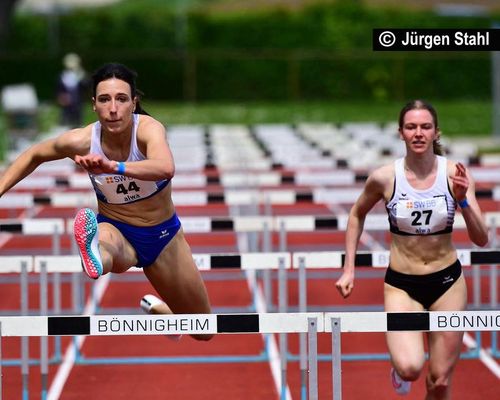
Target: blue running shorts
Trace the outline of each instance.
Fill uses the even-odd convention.
[[[172,217],[160,224],[152,226],[139,227],[118,221],[104,216],[100,214],[97,215],[97,220],[99,223],[104,222],[111,224],[119,230],[125,238],[132,246],[136,252],[138,261],[136,267],[144,268],[154,263],[159,255],[165,247],[180,229],[181,224],[175,212]]]

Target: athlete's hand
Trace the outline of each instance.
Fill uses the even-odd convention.
[[[453,184],[452,190],[455,197],[458,201],[464,200],[466,198],[466,194],[469,186],[469,181],[466,172],[465,166],[461,163],[457,163],[456,166],[455,175],[450,178],[452,180]]]
[[[351,293],[354,287],[354,274],[350,272],[344,272],[335,284],[335,285],[337,289],[344,298],[347,298]]]
[[[83,156],[76,155],[74,161],[83,168],[89,172],[93,174],[114,173],[116,172],[116,162],[105,159],[100,155],[92,154],[87,155]]]

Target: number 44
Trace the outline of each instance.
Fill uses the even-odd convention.
[[[116,193],[121,193],[126,195],[127,194],[131,191],[136,191],[136,192],[140,191],[140,187],[137,185],[135,181],[131,181],[128,185],[128,188],[126,188],[124,184],[118,184],[116,189]]]

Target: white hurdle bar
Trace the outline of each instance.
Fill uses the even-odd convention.
[[[280,171],[249,171],[234,172],[225,171],[209,174],[198,172],[189,173],[185,172],[177,173],[172,181],[173,189],[191,189],[195,188],[210,189],[210,185],[220,185],[226,189],[235,188],[244,188],[263,187],[267,188],[278,187],[283,184],[296,185],[308,187],[320,187],[351,186],[365,181],[368,176],[368,170],[359,170],[355,171],[348,169],[331,168],[312,171],[307,169],[284,172]],[[35,174],[27,177],[13,188],[13,193],[18,189],[49,189],[60,192],[69,189],[78,190],[93,189],[87,174],[71,172],[66,175],[59,175]],[[473,167],[469,169],[476,182],[500,183],[500,168],[481,168]]]
[[[324,313],[324,319],[325,332],[331,332],[332,348],[332,389],[333,400],[342,400],[341,354],[341,332],[378,332],[401,331],[419,331],[423,332],[440,331],[492,331],[496,332],[500,330],[500,309],[490,311],[461,311],[391,312]]]
[[[198,253],[193,254],[193,258],[199,270],[232,269],[252,270],[287,269],[299,270],[299,276],[301,269],[329,269],[342,268],[345,253],[341,251],[324,251],[322,252],[263,252],[235,253]],[[0,256],[0,273],[18,273],[22,271],[23,265],[26,272],[40,273],[43,265],[47,273],[81,273],[81,263],[78,255],[54,256]],[[474,302],[476,306],[480,305],[480,290],[476,290],[479,286],[480,270],[477,268],[481,265],[491,265],[491,279],[496,280],[496,267],[500,262],[500,250],[492,249],[485,250],[465,249],[458,249],[457,253],[458,257],[463,266],[473,266],[474,296]],[[386,268],[389,262],[389,250],[368,252],[359,251],[356,256],[356,265],[361,266],[379,268]],[[490,297],[492,308],[496,307],[498,303],[497,286],[492,284],[490,288]]]
[[[200,270],[223,269],[227,268],[238,269],[277,269],[282,272],[286,269],[299,268],[300,306],[299,312],[306,312],[305,269],[313,268],[342,268],[344,252],[323,252],[297,253],[279,252],[277,253],[208,254],[193,254],[194,259]],[[24,260],[26,272],[40,273],[41,285],[41,298],[42,316],[48,311],[46,306],[47,292],[42,289],[47,286],[46,273],[75,272],[81,272],[80,260],[78,256],[37,256],[33,257],[0,257],[0,272],[18,272],[22,269],[20,265]],[[473,273],[474,282],[479,282],[480,275],[474,272],[482,264],[498,264],[500,257],[500,250],[459,250],[458,255],[463,265],[473,265]],[[385,251],[368,253],[359,252],[356,259],[357,265],[372,267],[386,267],[389,259],[389,253]],[[280,274],[280,312],[286,312],[286,293],[286,289],[284,274]],[[497,291],[491,294],[492,307],[497,307]],[[46,343],[41,343],[42,353],[46,357]],[[475,301],[480,298],[480,293],[475,290],[474,295]],[[496,272],[496,266],[492,266],[491,272]],[[47,337],[42,337],[41,341],[46,341]],[[286,342],[282,341],[283,347],[286,347]],[[286,373],[284,365],[282,372]],[[28,351],[22,350],[23,355]],[[494,289],[492,284],[490,291]]]
[[[2,347],[2,337],[28,337],[33,336],[47,339],[50,336],[64,336],[87,335],[92,336],[123,335],[165,335],[188,334],[247,334],[294,333],[307,332],[309,340],[309,350],[308,363],[310,375],[309,399],[317,400],[317,332],[324,332],[324,317],[322,313],[262,313],[260,314],[185,314],[163,315],[104,315],[74,316],[24,316],[0,317],[0,355]],[[45,352],[41,353],[42,392],[46,391],[48,384],[47,378],[48,358]],[[1,391],[1,382],[2,378],[0,374],[0,399],[2,398]],[[3,363],[0,356],[0,367]]]
[[[114,335],[216,334],[281,333],[309,333],[309,399],[318,400],[317,382],[317,332],[332,332],[332,362],[333,400],[342,400],[341,382],[340,337],[341,332],[436,331],[500,331],[500,310],[486,311],[379,312],[378,312],[352,313],[280,313],[240,314],[188,314],[166,315],[117,315],[10,317],[0,317],[0,355],[2,337],[17,336],[46,336],[87,335],[93,336]]]
[[[344,252],[324,252],[296,253],[280,252],[278,253],[252,253],[230,254],[194,254],[194,259],[200,270],[207,270],[224,268],[247,269],[282,269],[299,268],[299,276],[305,277],[305,268],[341,268]],[[80,261],[78,256],[36,256],[32,257],[6,257],[1,264],[0,272],[19,272],[19,263],[26,262],[25,270],[32,272],[41,273],[41,277],[46,272],[80,272]],[[464,265],[491,264],[500,262],[500,250],[458,250],[458,256]],[[376,267],[386,267],[389,259],[389,253],[385,251],[368,253],[359,252],[356,260],[358,265]],[[300,304],[305,306],[305,292],[300,295]],[[304,269],[304,274],[300,275],[300,268]],[[284,311],[280,306],[280,312],[286,311],[286,307]],[[280,304],[285,301],[280,298]],[[492,298],[497,298],[495,294]],[[46,281],[45,277],[42,281]]]
[[[149,335],[232,334],[264,333],[297,333],[309,331],[309,318],[317,319],[316,332],[326,332],[323,325],[324,313],[242,313],[240,314],[180,314],[158,315],[98,315],[76,316],[14,316],[0,317],[2,325],[2,337],[17,337],[72,336],[79,335],[98,336],[121,335]]]
[[[298,269],[300,274],[301,269],[343,268],[344,251],[325,251],[323,252],[261,252],[247,253],[193,254],[193,258],[199,270],[230,269],[261,269],[265,270],[274,269]],[[24,262],[26,272],[40,273],[44,264],[47,273],[62,273],[81,272],[81,265],[79,256],[75,255],[59,256],[0,256],[0,273],[20,273]],[[480,300],[479,280],[480,276],[479,265],[492,265],[491,278],[496,279],[496,267],[500,262],[500,250],[492,249],[487,250],[459,249],[457,253],[459,261],[465,266],[471,265],[473,269],[474,293],[474,302],[476,306],[480,305]],[[379,268],[386,268],[389,262],[389,251],[358,252],[356,256],[356,265],[361,266]],[[496,307],[498,300],[497,287],[493,284],[490,289],[490,298],[492,307]]]
[[[186,233],[235,232],[257,232],[266,230],[279,231],[283,229],[287,232],[295,232],[299,231],[312,232],[319,230],[332,230],[345,231],[347,227],[348,214],[321,216],[304,215],[284,216],[257,216],[217,217],[200,216],[196,217],[181,217],[182,227]],[[24,218],[22,219],[0,219],[0,232],[19,233],[29,235],[73,234],[74,218]],[[387,230],[389,227],[387,213],[369,214],[366,219],[364,228],[368,230]],[[485,221],[488,227],[496,229],[500,220],[500,212],[485,212]],[[463,218],[459,213],[455,218],[455,229],[461,229],[467,227]]]
[[[302,202],[309,202],[320,204],[354,203],[362,192],[362,187],[328,188],[317,187],[310,190],[280,189],[249,189],[245,190],[235,189],[228,189],[211,193],[204,190],[177,190],[171,195],[176,206],[189,205],[202,205],[215,204],[236,205],[268,204],[296,204]],[[6,193],[0,200],[0,208],[28,208],[37,205],[44,205],[58,207],[97,207],[97,202],[94,191],[87,191],[83,192],[57,192],[46,195],[26,193]],[[476,191],[477,199],[485,199],[500,200],[500,184],[490,189]]]

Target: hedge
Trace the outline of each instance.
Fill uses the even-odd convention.
[[[299,12],[280,9],[230,13],[209,13],[205,9],[193,8],[184,15],[164,2],[153,0],[127,0],[122,6],[94,9],[59,15],[57,20],[35,15],[16,15],[7,51],[0,54],[0,86],[20,81],[32,81],[42,99],[53,99],[55,79],[61,66],[60,60],[66,52],[75,51],[82,56],[86,68],[90,71],[107,61],[122,61],[139,72],[139,86],[150,99],[166,100],[341,99],[345,98],[382,100],[414,97],[487,99],[491,97],[490,88],[491,75],[489,54],[485,52],[464,54],[455,52],[439,53],[379,53],[371,51],[372,29],[377,27],[446,28],[489,28],[492,20],[485,18],[452,18],[438,16],[429,12],[418,12],[402,9],[368,9],[359,2],[342,1],[313,5]]]

